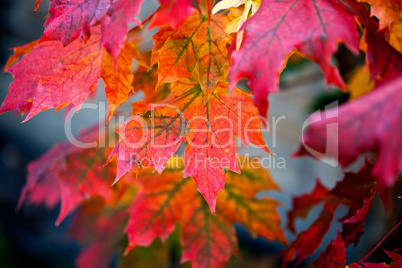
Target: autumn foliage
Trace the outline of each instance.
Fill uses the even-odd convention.
[[[347,206],[347,214],[338,220],[343,227],[314,264],[318,267],[346,267],[346,246],[358,244],[364,232],[364,224],[374,199],[377,194],[388,211],[392,211],[393,189],[402,171],[402,105],[402,1],[350,0],[224,0],[217,3],[193,0],[159,0],[160,7],[143,20],[139,16],[144,0],[50,0],[49,15],[45,23],[43,38],[16,48],[3,69],[14,77],[7,96],[0,108],[0,112],[19,111],[28,120],[45,110],[53,108],[57,111],[67,106],[79,109],[94,91],[104,90],[107,101],[106,121],[114,125],[112,118],[123,113],[121,108],[137,91],[142,91],[144,99],[131,104],[130,116],[120,125],[113,126],[116,130],[99,135],[99,126],[93,126],[81,133],[80,142],[98,144],[90,148],[78,147],[69,143],[56,145],[41,157],[29,164],[26,184],[22,191],[18,208],[24,203],[54,207],[60,203],[60,212],[55,224],[60,224],[67,216],[72,215],[70,234],[84,246],[76,261],[78,267],[107,267],[117,249],[121,266],[140,265],[140,259],[129,258],[140,246],[153,247],[157,238],[168,244],[171,237],[178,236],[182,262],[189,261],[193,267],[224,267],[232,255],[240,256],[234,224],[241,223],[251,234],[285,245],[280,255],[284,265],[291,262],[299,263],[317,251],[335,218],[335,212],[340,205]],[[313,192],[294,197],[287,219],[281,219],[276,209],[282,204],[260,192],[281,191],[268,171],[260,166],[250,168],[239,164],[243,158],[236,158],[236,138],[246,146],[253,145],[271,155],[261,132],[267,127],[268,95],[279,90],[279,76],[294,52],[316,63],[324,74],[326,82],[345,92],[351,90],[352,99],[338,108],[313,115],[311,124],[303,134],[301,146],[294,156],[321,157],[312,151],[335,157],[343,169],[364,158],[364,163],[358,172],[344,172],[344,177],[332,190],[323,186],[318,178]],[[354,55],[365,55],[365,63],[357,65],[351,80],[366,91],[357,95],[352,86],[347,85],[334,60],[340,42]],[[297,233],[295,223],[298,218],[306,218],[313,208],[323,206],[317,219],[304,231]],[[400,249],[383,249],[392,260],[391,267],[402,267],[402,257]],[[148,29],[158,29],[152,36],[153,49],[144,51],[140,44],[150,38]],[[389,267],[384,263],[372,263],[361,261],[348,267]],[[247,79],[247,91],[236,87],[241,79]],[[339,133],[326,131],[329,124],[338,124]],[[297,234],[289,243],[284,230]],[[97,86],[101,78],[104,86]]]

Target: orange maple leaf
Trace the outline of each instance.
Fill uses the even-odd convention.
[[[225,33],[225,29],[228,22],[227,17],[220,15],[213,15],[209,21],[207,16],[202,16],[197,13],[188,18],[179,29],[175,30],[169,27],[163,27],[153,36],[154,46],[151,62],[152,65],[158,63],[158,86],[162,84],[193,77],[193,71],[198,72],[198,80],[204,93],[206,100],[210,96],[218,81],[226,79],[228,64],[226,44],[230,43],[231,39],[229,35]]]
[[[180,81],[171,84],[171,94],[161,103],[154,105],[152,109],[134,117],[126,123],[120,126],[117,131],[121,137],[119,142],[114,149],[110,157],[117,156],[118,162],[117,181],[126,173],[132,170],[139,172],[143,166],[153,166],[160,174],[169,160],[178,148],[181,142],[185,141],[190,142],[185,151],[185,166],[183,173],[185,177],[193,177],[197,183],[198,190],[203,194],[214,213],[217,192],[223,189],[225,178],[225,170],[231,170],[235,172],[240,172],[235,155],[235,135],[247,146],[251,143],[270,153],[261,134],[262,121],[258,114],[257,108],[253,104],[250,95],[238,89],[234,89],[230,97],[228,94],[228,82],[219,82],[208,101],[204,104],[204,96],[199,84],[189,81]]]
[[[402,9],[402,1],[400,0],[364,0],[364,2],[370,3],[371,7],[371,13],[379,19],[380,28],[381,30],[388,26],[393,22],[397,20],[401,15]],[[363,0],[358,1],[363,2]]]

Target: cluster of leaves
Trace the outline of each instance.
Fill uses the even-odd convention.
[[[161,174],[157,176],[152,168],[147,168],[137,177],[130,173],[120,182],[110,187],[117,172],[117,165],[113,162],[103,168],[99,168],[107,159],[111,149],[98,148],[94,149],[81,149],[68,143],[56,146],[40,158],[29,165],[27,183],[20,198],[20,204],[24,201],[31,204],[43,204],[52,209],[60,202],[61,208],[56,224],[60,223],[66,216],[80,206],[80,212],[74,215],[72,230],[73,237],[85,244],[90,242],[86,249],[78,256],[77,263],[80,267],[105,267],[117,248],[125,244],[123,228],[128,235],[128,243],[125,253],[138,246],[149,246],[156,237],[165,241],[179,224],[181,243],[183,248],[182,261],[191,261],[194,267],[216,267],[223,266],[233,253],[238,253],[237,244],[233,224],[238,222],[246,226],[251,233],[269,239],[286,243],[284,232],[280,228],[280,218],[276,211],[279,202],[269,197],[257,198],[257,193],[261,191],[270,191],[279,189],[266,170],[261,167],[256,169],[243,169],[241,175],[228,170],[225,191],[220,192],[215,215],[211,213],[207,203],[197,190],[193,180],[182,176],[184,161],[182,157],[173,156],[169,161],[168,168]],[[81,141],[92,142],[97,140],[98,129],[94,128],[82,135]]]
[[[225,0],[212,7],[209,1],[183,0],[160,0],[160,7],[144,21],[137,19],[143,0],[51,0],[44,33],[41,39],[15,49],[4,69],[16,78],[10,86],[9,93],[0,108],[0,113],[13,110],[27,114],[25,121],[44,110],[54,108],[58,110],[69,105],[80,107],[97,86],[100,77],[104,83],[104,91],[108,102],[107,121],[133,93],[133,88],[144,92],[145,99],[133,104],[132,116],[116,129],[120,139],[109,146],[86,149],[67,144],[58,145],[28,166],[27,183],[23,190],[19,205],[24,201],[53,207],[60,202],[61,208],[57,223],[79,207],[73,221],[73,236],[87,246],[77,259],[78,266],[101,267],[106,265],[117,247],[127,245],[125,253],[138,246],[149,246],[156,237],[165,240],[177,228],[183,250],[181,261],[190,261],[194,267],[222,267],[237,249],[233,223],[238,222],[246,226],[251,233],[287,244],[276,209],[278,202],[270,198],[257,198],[257,192],[279,189],[262,168],[241,170],[235,156],[235,135],[247,146],[253,144],[269,153],[261,132],[268,110],[268,94],[278,91],[279,75],[285,66],[287,57],[295,52],[317,63],[323,71],[327,83],[353,92],[352,86],[346,86],[332,58],[342,41],[353,54],[366,53],[365,65],[358,67],[352,80],[365,84],[366,94],[350,101],[339,109],[316,114],[311,125],[303,136],[303,144],[296,156],[308,155],[311,150],[337,156],[340,164],[346,168],[364,154],[371,153],[370,158],[358,173],[345,173],[345,178],[330,191],[318,183],[312,193],[295,198],[289,216],[287,228],[295,233],[294,222],[299,217],[306,217],[314,206],[324,203],[323,210],[315,222],[298,236],[282,253],[285,264],[297,258],[299,263],[318,248],[333,219],[336,208],[341,204],[349,205],[349,212],[341,219],[343,230],[316,262],[317,267],[342,267],[346,266],[345,247],[357,243],[364,232],[364,222],[377,191],[389,208],[389,189],[402,169],[400,105],[402,82],[401,1],[263,0]],[[152,37],[154,46],[151,52],[139,52],[145,26],[160,28]],[[95,126],[82,135],[82,141],[115,140],[112,132],[100,138]],[[242,78],[248,79],[249,94],[235,87]],[[173,156],[182,142],[187,142],[183,158]],[[386,251],[397,267],[401,260],[400,253]],[[326,133],[326,125],[339,123],[339,133]],[[131,72],[134,59],[140,67]],[[128,243],[124,239],[123,228],[128,237]],[[352,264],[370,267],[369,263]]]

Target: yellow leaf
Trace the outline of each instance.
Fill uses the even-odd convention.
[[[239,32],[240,29],[247,19],[254,15],[257,11],[261,3],[261,0],[224,0],[220,2],[213,8],[212,13],[214,14],[221,10],[238,7],[243,4],[245,5],[243,13],[241,16],[233,20],[228,24],[226,29],[226,33],[231,33],[238,32],[237,34],[236,50],[240,50],[239,49],[242,42],[244,30]]]
[[[402,17],[399,17],[399,19],[393,22],[389,27],[390,36],[389,39],[389,43],[397,50],[402,53]]]
[[[365,67],[361,66],[359,66],[353,71],[352,75],[347,84],[347,87],[350,93],[350,99],[355,99],[359,97],[364,95],[372,90],[374,86],[374,82],[370,80],[370,72]]]

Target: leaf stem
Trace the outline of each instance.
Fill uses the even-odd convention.
[[[212,11],[211,4],[209,0],[206,0],[208,15],[208,23],[210,23],[210,16]]]
[[[356,263],[359,264],[362,262],[372,254],[380,245],[398,226],[402,224],[402,219],[398,224],[393,227],[382,239],[367,255],[358,262]]]

